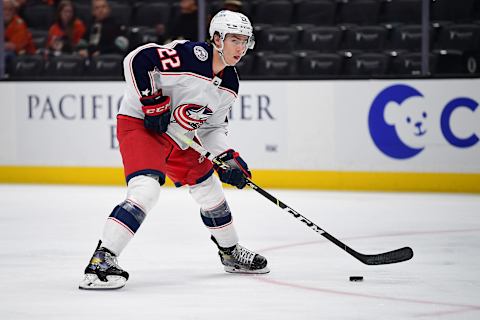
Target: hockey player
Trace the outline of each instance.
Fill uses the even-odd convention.
[[[232,215],[221,185],[221,181],[241,189],[246,185],[246,177],[252,177],[247,164],[227,143],[226,128],[228,123],[227,115],[237,97],[239,85],[237,73],[234,67],[246,52],[254,47],[253,28],[247,17],[240,13],[225,10],[216,14],[211,21],[209,29],[211,43],[184,41],[175,41],[163,46],[151,43],[140,47],[128,54],[124,60],[124,73],[127,86],[117,118],[117,133],[127,184],[126,200],[115,207],[105,223],[102,237],[86,269],[84,278],[78,286],[82,289],[116,289],[124,286],[129,276],[117,263],[117,258],[143,222],[146,214],[155,206],[166,175],[178,186],[188,185],[190,194],[199,205],[202,220],[211,233],[211,238],[217,247],[221,262],[226,272],[259,274],[269,272],[266,258],[238,244],[238,237],[232,221]],[[179,133],[195,139],[213,154],[231,166],[228,170],[216,167],[176,138],[174,133]],[[216,169],[218,176],[213,174]]]

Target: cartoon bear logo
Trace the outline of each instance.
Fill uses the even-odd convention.
[[[428,115],[423,104],[423,95],[417,90],[411,86],[400,84],[387,87],[378,94],[373,101],[369,112],[368,123],[371,136],[374,143],[378,149],[388,156],[397,159],[408,159],[420,153],[425,148],[425,136],[428,131]]]
[[[427,108],[423,105],[423,99],[418,97],[415,97],[405,100],[401,105],[393,101],[388,103],[385,108],[384,114],[385,122],[389,125],[394,126],[397,134],[402,142],[412,148],[422,148],[426,146],[425,139],[429,126],[429,120],[427,112]]]

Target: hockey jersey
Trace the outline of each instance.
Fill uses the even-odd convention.
[[[160,45],[152,43],[141,46],[129,53],[124,60],[124,74],[126,82],[125,92],[119,110],[119,114],[144,119],[140,98],[157,93],[161,90],[162,94],[171,97],[172,113],[167,133],[181,150],[189,147],[174,137],[172,131],[183,134],[191,138],[197,135],[203,145],[210,153],[217,155],[229,148],[227,141],[227,135],[228,113],[237,97],[239,84],[237,72],[234,67],[228,66],[218,75],[214,75],[212,67],[213,53],[212,45],[202,42],[180,41],[174,41],[166,45]]]

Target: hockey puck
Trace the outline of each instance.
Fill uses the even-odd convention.
[[[363,276],[350,276],[349,279],[351,281],[363,281]]]

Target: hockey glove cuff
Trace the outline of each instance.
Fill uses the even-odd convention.
[[[214,163],[213,165],[218,174],[221,181],[228,184],[232,185],[240,189],[244,188],[247,182],[246,178],[251,178],[251,174],[245,161],[240,157],[239,153],[234,151],[233,149],[229,149],[220,154],[215,158],[220,161],[226,163],[229,167],[228,169],[224,169]]]
[[[143,105],[141,110],[145,113],[144,121],[144,125],[146,129],[155,133],[161,134],[167,131],[167,128],[170,122],[171,112],[171,100],[169,96],[155,95],[154,96],[142,97],[140,100]]]

